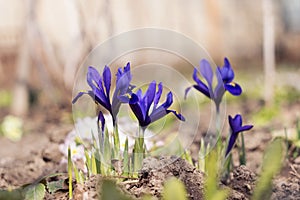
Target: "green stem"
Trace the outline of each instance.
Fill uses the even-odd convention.
[[[224,166],[224,170],[223,168],[222,172],[223,170],[222,177],[221,179],[223,180],[227,180],[229,176],[231,170],[232,164],[232,156],[231,151],[226,158],[225,158],[223,166]]]
[[[230,172],[231,166],[233,165],[232,162],[232,152],[229,152],[227,156],[225,157],[225,153],[226,149],[228,148],[229,140],[231,133],[231,132],[230,130],[229,137],[227,137],[226,142],[224,146],[225,147],[224,150],[223,154],[224,156],[222,156],[223,158],[221,164],[221,166],[225,166],[222,169],[222,180],[227,180],[228,177]],[[220,155],[222,155],[221,153]]]
[[[116,159],[120,159],[120,142],[119,138],[118,127],[117,123],[115,123],[113,136],[114,142],[114,154]]]
[[[127,176],[129,175],[130,165],[129,167],[130,163],[129,159],[128,144],[128,138],[127,136],[125,143],[125,145],[123,155],[123,175]]]
[[[239,158],[240,162],[240,165],[246,165],[246,153],[245,149],[244,136],[242,132],[240,133],[241,135],[241,145],[240,156],[240,160]]]
[[[220,128],[221,130],[220,125],[220,114],[218,110],[217,109],[216,116],[216,126],[217,138],[221,137],[220,136]]]
[[[289,144],[287,132],[287,128],[285,126],[284,128],[285,139],[286,151],[286,155],[285,156],[288,161],[288,154]]]
[[[296,139],[300,140],[300,121],[299,116],[296,121],[297,137],[299,137]]]
[[[105,133],[104,147],[103,158],[103,163],[105,163],[101,166],[103,166],[103,170],[102,168],[101,170],[104,174],[105,175],[109,173],[110,169],[111,161],[112,157],[112,153],[113,154],[115,153],[110,150],[114,147],[111,147],[110,137],[107,129],[106,128]]]
[[[69,146],[68,151],[68,167],[69,183],[69,199],[72,199],[73,196],[72,191],[73,190],[72,187],[72,165],[71,154],[71,150]]]
[[[216,139],[217,137],[216,143],[217,151],[219,154],[220,155],[221,155],[223,144],[222,145],[221,134],[221,125],[220,114],[219,109],[217,109],[216,116],[216,131],[217,135]]]
[[[133,158],[134,170],[135,172],[142,168],[142,163],[144,156],[144,133],[145,129],[141,127],[139,127],[137,138],[136,138],[134,147]]]

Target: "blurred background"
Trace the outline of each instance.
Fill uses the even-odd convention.
[[[30,111],[37,105],[42,107],[64,109],[71,110],[72,89],[75,76],[77,70],[87,54],[95,47],[112,36],[134,29],[148,27],[162,28],[176,31],[185,35],[195,41],[206,49],[217,64],[221,65],[225,56],[230,59],[234,68],[248,74],[247,84],[251,85],[254,81],[259,83],[254,86],[262,91],[258,97],[265,102],[272,102],[276,84],[287,84],[299,89],[300,73],[300,0],[256,0],[250,1],[228,0],[203,1],[193,0],[187,2],[178,0],[153,1],[139,0],[122,1],[112,0],[91,1],[77,0],[12,0],[8,1],[0,0],[0,120],[9,113],[18,116],[28,116]],[[50,116],[50,112],[44,112],[45,115]]]

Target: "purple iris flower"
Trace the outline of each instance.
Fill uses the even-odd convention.
[[[233,95],[238,96],[242,93],[242,89],[241,88],[237,83],[233,82],[234,76],[234,72],[232,68],[228,59],[226,58],[224,58],[224,65],[222,68],[218,67],[217,68],[218,71],[222,78],[224,85],[225,89]]]
[[[242,116],[238,114],[233,118],[229,115],[228,120],[229,120],[229,124],[231,129],[231,133],[228,144],[225,155],[225,157],[227,156],[233,147],[235,143],[239,133],[245,131],[249,130],[253,128],[253,125],[246,125],[242,126]]]
[[[129,102],[129,104],[133,112],[137,118],[139,122],[139,125],[145,130],[149,124],[163,117],[169,113],[173,113],[179,120],[184,121],[185,121],[185,118],[180,114],[173,110],[168,110],[168,109],[171,105],[173,102],[173,95],[171,91],[167,95],[166,101],[162,104],[159,107],[158,105],[162,92],[163,87],[161,82],[157,85],[155,81],[154,81],[150,83],[148,88],[144,95],[143,96],[142,91],[140,88],[136,93],[132,93],[131,98]],[[150,113],[150,108],[152,104],[153,106]],[[156,92],[156,85],[158,86],[158,90]]]
[[[213,72],[212,68],[210,64],[206,59],[202,59],[199,67],[194,69],[193,78],[196,83],[196,84],[191,87],[187,88],[185,92],[185,97],[192,87],[193,87],[215,102],[217,109],[218,112],[219,110],[219,106],[223,96],[226,90],[233,95],[237,96],[241,94],[242,93],[242,89],[241,88],[237,83],[233,82],[234,76],[234,72],[227,58],[225,58],[224,61],[224,65],[221,69],[221,67],[217,67],[216,71],[217,83],[218,81],[217,85],[214,89],[213,86]],[[206,80],[207,84],[206,84],[198,78],[198,73],[199,71],[202,76]]]
[[[130,71],[130,63],[127,64],[123,69],[119,68],[116,77],[116,86],[112,100],[111,104],[110,98],[111,76],[111,72],[109,67],[105,66],[101,77],[100,73],[93,67],[89,66],[87,74],[87,82],[91,89],[91,90],[84,92],[79,92],[75,98],[73,99],[72,103],[75,103],[82,95],[87,94],[92,97],[94,101],[98,104],[102,105],[106,110],[108,110],[112,117],[114,125],[115,123],[117,114],[118,114],[121,104],[121,103],[130,101],[127,94],[131,94],[131,90],[135,87],[130,84],[132,77]]]

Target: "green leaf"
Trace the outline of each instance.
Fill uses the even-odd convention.
[[[107,128],[105,132],[104,147],[104,153],[103,158],[104,156],[104,162],[109,163],[111,159],[111,155],[112,153],[111,148],[112,150],[111,145],[109,139],[109,134]]]
[[[30,186],[26,191],[25,196],[25,200],[43,200],[43,199],[45,195],[45,185],[44,185],[40,183],[39,183],[36,185]]]
[[[203,138],[201,138],[200,143],[200,147],[198,155],[198,169],[203,172],[205,172],[205,159],[206,149],[205,144]]]
[[[101,160],[100,162],[101,159],[100,150],[98,150],[95,152],[95,156],[96,168],[97,174],[101,174]]]
[[[85,149],[85,154],[86,162],[85,162],[88,172],[89,176],[90,175],[92,174],[91,167],[91,159],[87,151]]]
[[[128,175],[129,173],[129,157],[128,142],[128,137],[126,137],[124,150],[123,155],[123,175]]]
[[[191,152],[187,150],[185,150],[183,155],[182,156],[189,164],[193,165],[193,163],[192,159]]]
[[[47,183],[47,188],[50,194],[54,193],[59,190],[62,189],[66,189],[65,180],[63,179],[61,179],[57,181],[52,181]]]
[[[148,194],[147,194],[143,196],[142,199],[143,200],[156,200],[158,199]]]
[[[114,155],[116,159],[120,159],[120,143],[119,136],[118,127],[119,126],[115,125],[114,134],[113,133],[114,145]]]
[[[72,190],[73,192],[72,184],[72,180],[73,180],[72,176],[72,172],[73,164],[71,158],[71,150],[69,146],[68,151],[68,168],[69,184],[69,198],[72,199],[73,195]]]
[[[166,182],[164,186],[163,193],[163,199],[166,200],[175,200],[173,199],[180,200],[185,200],[187,199],[187,195],[185,187],[183,183],[179,180],[173,177],[174,178],[171,178],[167,181]]]
[[[244,135],[242,131],[240,134],[240,144],[241,142],[239,149],[239,159],[240,165],[246,165],[246,152],[245,148]]]
[[[298,118],[297,117],[296,123],[297,137],[298,140],[300,140],[300,119]]]
[[[227,190],[218,190],[214,193],[216,194],[213,194],[211,199],[214,200],[225,200],[227,198],[228,194],[229,191]]]
[[[93,153],[91,156],[91,170],[93,174],[97,174],[97,168],[96,159]]]
[[[282,166],[283,154],[284,156],[283,147],[283,142],[281,138],[276,138],[269,146],[265,153],[262,166],[262,171],[257,183],[255,190],[254,188],[253,200],[270,199],[270,197],[272,193],[272,180],[275,175],[279,172]]]
[[[5,199],[13,200],[17,200],[24,199],[23,189],[21,188],[17,188],[19,189],[11,190],[12,191],[6,190],[1,190],[0,188],[0,199],[7,200]]]
[[[208,156],[207,160],[205,162],[206,166],[205,167],[207,170],[207,174],[205,182],[205,199],[208,200],[223,200],[227,198],[228,194],[228,190],[220,189],[218,188],[219,182],[218,176],[220,167],[221,167],[220,164],[219,160],[220,160],[218,156],[217,149],[215,149],[209,153]]]
[[[73,167],[76,183],[77,182],[78,183],[82,183],[79,181],[81,181],[79,176],[79,172],[75,164]]]
[[[142,146],[143,144],[143,138],[136,138],[135,141],[133,152],[133,172],[136,172],[141,169],[144,156],[143,150],[144,150]]]
[[[101,198],[99,199],[110,200],[131,200],[131,198],[130,198],[125,195],[118,189],[117,188],[116,183],[111,180],[103,180],[101,190]]]

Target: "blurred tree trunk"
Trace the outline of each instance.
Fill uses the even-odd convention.
[[[27,39],[24,39],[22,43],[19,51],[16,74],[16,78],[15,85],[13,91],[13,100],[11,108],[11,113],[17,116],[22,116],[26,114],[28,110],[29,104],[28,99],[29,101],[28,89],[27,84],[29,69],[30,69],[29,62],[30,62],[28,48],[28,43]]]
[[[101,35],[99,35],[99,20],[103,18],[106,20],[102,20],[107,23],[104,27],[108,30],[103,30],[108,32],[108,36],[113,36],[113,28],[112,3],[108,0],[103,1],[93,1],[88,4],[84,1],[78,1],[75,3],[75,7],[79,15],[80,33],[74,42],[73,45],[67,57],[64,67],[64,83],[67,89],[72,89],[77,68],[81,63],[85,56],[89,54],[98,43]]]
[[[267,105],[268,105],[272,104],[274,96],[274,90],[276,74],[275,67],[275,46],[274,13],[274,8],[272,0],[264,0],[262,1],[263,11],[263,54],[264,66],[265,82],[264,95],[264,99]]]
[[[23,36],[20,47],[19,48],[17,65],[16,70],[16,74],[15,85],[13,91],[13,101],[10,110],[11,113],[17,116],[23,116],[28,113],[29,105],[28,80],[29,76],[30,65],[29,38],[29,32],[28,28],[32,7],[33,5],[32,0],[26,0],[25,3],[25,7],[27,12],[26,15],[25,24],[22,31],[23,32]]]
[[[219,63],[223,62],[222,47],[223,47],[222,43],[221,34],[221,25],[220,8],[219,4],[221,4],[217,1],[204,1],[205,6],[207,14],[206,13],[207,19],[208,28],[207,30],[206,37],[208,41],[208,51],[217,63]]]

